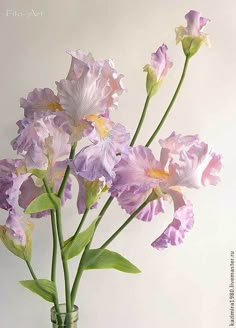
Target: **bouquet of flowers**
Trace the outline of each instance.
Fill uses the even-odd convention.
[[[112,112],[118,108],[118,99],[124,91],[122,83],[123,75],[117,73],[112,60],[95,60],[91,54],[87,54],[79,50],[68,52],[72,58],[70,69],[66,78],[56,82],[57,90],[56,94],[50,88],[34,89],[26,98],[21,98],[20,105],[24,110],[24,117],[17,122],[18,132],[11,145],[20,157],[16,159],[0,159],[0,207],[8,213],[5,225],[0,226],[0,237],[6,248],[25,262],[33,279],[21,281],[21,284],[47,301],[53,303],[52,316],[53,327],[75,327],[77,319],[76,295],[81,277],[86,270],[111,268],[128,273],[140,273],[139,269],[123,256],[107,248],[134,218],[148,222],[165,211],[171,200],[174,208],[173,219],[163,232],[159,232],[157,237],[151,244],[157,251],[182,242],[187,232],[193,227],[194,217],[192,204],[183,193],[182,188],[198,188],[208,185],[216,185],[219,180],[218,174],[221,168],[221,155],[216,154],[208,144],[200,140],[199,135],[183,135],[172,132],[169,137],[160,140],[160,158],[155,158],[150,147],[159,132],[173,105],[183,82],[191,57],[197,53],[203,43],[209,44],[208,36],[201,31],[209,21],[198,12],[192,10],[186,15],[187,25],[176,28],[176,42],[182,44],[185,60],[183,71],[176,90],[161,120],[144,145],[135,145],[144,122],[149,103],[157,93],[168,71],[172,66],[167,53],[167,46],[163,43],[151,57],[150,64],[145,65],[147,98],[137,128],[132,138],[123,125],[112,121]],[[51,278],[41,279],[34,271],[31,264],[33,221],[36,225],[39,218],[46,218],[51,225],[53,246],[52,255]],[[99,248],[93,249],[92,243],[97,228],[113,200],[117,201],[121,207],[129,216],[120,227]],[[61,209],[65,202],[72,198],[72,181],[77,181],[78,185],[77,206],[80,219],[77,229],[73,235],[65,240],[63,231]],[[58,252],[63,265],[65,292],[64,304],[59,303],[57,290],[56,267]],[[70,280],[69,269],[69,260],[80,255],[78,267],[73,284]],[[93,214],[103,194],[109,195],[105,204],[98,214]],[[84,225],[89,213],[95,217],[91,224],[84,230]],[[88,144],[84,147],[80,147],[81,139]]]

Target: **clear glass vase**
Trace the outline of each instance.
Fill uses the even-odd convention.
[[[78,308],[75,304],[73,311],[69,313],[66,312],[66,304],[59,304],[59,311],[57,312],[54,306],[51,310],[51,317],[52,327],[55,328],[77,328],[78,316]]]

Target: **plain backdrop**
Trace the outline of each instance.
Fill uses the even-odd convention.
[[[159,252],[151,247],[151,243],[171,221],[172,209],[170,205],[166,214],[160,215],[151,223],[135,221],[111,244],[110,249],[122,253],[143,271],[138,275],[129,275],[112,270],[90,271],[83,275],[77,300],[80,310],[79,328],[118,328],[122,327],[149,328],[220,328],[229,326],[229,315],[230,251],[236,248],[235,171],[236,160],[235,141],[236,98],[235,94],[236,50],[235,42],[236,22],[235,18],[236,4],[234,0],[217,1],[213,0],[144,0],[129,0],[7,1],[1,0],[0,11],[1,50],[0,55],[0,82],[1,116],[0,120],[1,158],[15,158],[9,142],[16,136],[16,121],[22,117],[23,112],[19,105],[19,98],[24,97],[36,87],[49,87],[55,89],[55,81],[66,77],[71,57],[64,52],[69,49],[79,49],[92,52],[96,59],[113,58],[118,72],[125,75],[124,84],[128,91],[120,98],[120,107],[112,116],[113,120],[125,124],[128,130],[133,134],[145,99],[145,75],[141,68],[149,62],[151,53],[164,42],[168,44],[170,57],[174,64],[157,95],[152,99],[145,124],[138,140],[138,144],[144,144],[156,126],[169,102],[178,82],[183,67],[184,57],[181,47],[175,45],[174,27],[185,24],[184,16],[191,8],[200,11],[212,21],[205,30],[210,36],[212,48],[202,47],[198,54],[191,59],[185,82],[168,120],[159,134],[159,138],[165,138],[173,131],[184,134],[198,134],[224,156],[224,168],[221,175],[222,181],[218,186],[187,191],[187,196],[194,203],[195,227],[186,237],[184,244]],[[25,264],[0,245],[0,290],[0,326],[5,328],[50,327],[49,314],[50,304],[20,286],[18,280],[31,279]],[[49,217],[35,222],[32,264],[39,278],[48,278],[50,274],[51,236]],[[127,217],[114,201],[97,233],[94,247],[100,245]],[[66,238],[71,235],[79,221],[76,206],[77,189],[75,185],[73,200],[67,203],[63,210],[63,223]],[[33,12],[41,13],[36,17],[14,17],[14,12]],[[158,137],[152,146],[153,152],[159,156]],[[59,265],[59,292],[63,293],[61,269]],[[77,269],[78,260],[70,262],[72,274]],[[6,212],[0,211],[0,224],[6,221]],[[89,220],[94,219],[101,205],[97,210],[92,211]],[[14,11],[6,16],[6,9]]]

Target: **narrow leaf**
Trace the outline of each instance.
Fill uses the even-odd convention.
[[[141,272],[138,268],[125,258],[119,254],[115,252],[107,250],[108,249],[91,249],[87,253],[83,262],[83,266],[85,270],[96,269],[115,269],[123,272],[136,274]]]
[[[47,194],[49,193],[43,193],[43,194],[34,199],[28,206],[25,211],[26,214],[31,214],[36,213],[47,210],[52,209],[53,209],[57,208],[55,207],[60,205],[60,198],[58,197],[53,193]]]
[[[90,241],[95,229],[95,228],[97,220],[96,218],[86,230],[82,232],[77,235],[73,236],[64,242],[64,245],[63,252],[66,259],[70,259],[80,254],[81,252]]]
[[[56,288],[54,282],[44,279],[40,279],[36,280],[30,280],[20,281],[20,284],[34,293],[40,296],[44,299],[49,302],[54,302],[54,301],[56,294]]]

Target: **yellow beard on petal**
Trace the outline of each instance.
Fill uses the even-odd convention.
[[[49,103],[47,106],[48,109],[52,111],[63,111],[62,107],[59,103],[55,102],[51,102],[53,103]]]
[[[152,178],[163,180],[165,180],[169,178],[169,173],[168,173],[163,170],[155,169],[147,169],[146,172],[147,175]]]
[[[101,138],[105,138],[107,137],[109,133],[109,129],[105,126],[105,118],[101,117],[96,116],[98,115],[91,114],[86,116],[86,119],[94,123],[94,125],[97,131]]]
[[[15,170],[16,175],[26,174],[27,173],[27,169],[25,163],[23,163],[20,167],[16,168],[16,172]]]

